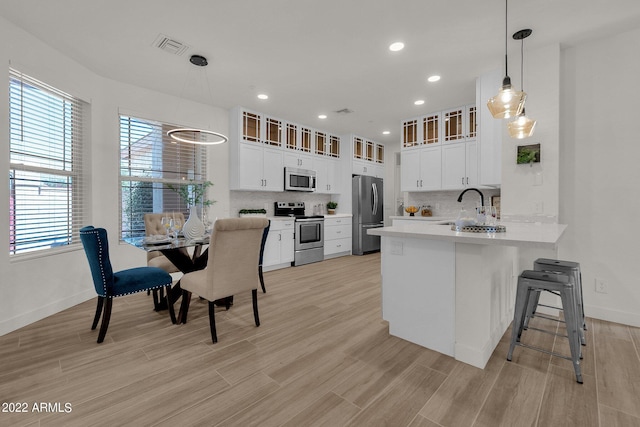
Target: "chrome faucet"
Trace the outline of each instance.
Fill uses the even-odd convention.
[[[479,189],[475,188],[467,188],[460,194],[457,200],[458,202],[462,202],[463,195],[468,191],[472,190],[477,192],[480,196],[481,200],[481,206],[484,206],[484,196],[482,192]]]

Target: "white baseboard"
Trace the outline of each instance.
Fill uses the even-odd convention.
[[[64,310],[89,300],[96,297],[95,291],[91,289],[55,302],[20,315],[0,322],[0,336],[7,334],[20,328],[40,320]]]
[[[612,322],[635,327],[640,327],[640,314],[636,313],[623,312],[621,311],[605,308],[585,305],[584,308],[586,317]]]

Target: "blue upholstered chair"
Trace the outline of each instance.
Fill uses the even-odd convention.
[[[166,287],[168,292],[172,283],[172,276],[158,267],[140,267],[114,272],[110,261],[107,234],[105,228],[95,228],[91,226],[86,226],[80,230],[80,236],[89,264],[95,288],[98,295],[97,307],[91,330],[95,329],[102,313],[102,322],[97,342],[100,343],[104,340],[110,320],[113,298],[151,289],[155,294],[159,288]]]
[[[259,276],[261,287],[264,293],[266,293],[266,290],[264,282],[263,273],[263,266],[264,250],[270,227],[270,220],[268,220],[268,224],[265,228],[263,232],[260,250],[259,265]]]

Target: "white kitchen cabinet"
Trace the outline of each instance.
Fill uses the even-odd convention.
[[[444,122],[442,139],[444,143],[468,141],[476,139],[477,131],[477,109],[475,104],[450,109],[442,112],[443,124]]]
[[[478,182],[478,166],[477,145],[477,141],[471,141],[452,144],[445,144],[442,148],[442,189],[453,190],[477,186]]]
[[[441,173],[442,169],[441,150],[440,146],[434,147],[424,147],[401,151],[401,191],[432,191],[441,189],[442,178]]]
[[[335,159],[328,157],[324,158],[318,157],[313,158],[313,165],[312,169],[316,171],[316,192],[324,194],[339,194],[342,188],[340,179],[341,169],[340,163]]]
[[[230,169],[232,177],[230,185],[231,189],[240,190],[269,191],[284,191],[283,166],[283,159],[281,150],[273,149],[260,144],[240,143],[238,148],[237,161],[230,164]]]
[[[352,244],[352,217],[340,217],[332,218],[328,216],[325,216],[324,227],[324,251],[325,259],[334,257],[347,255],[351,254]]]
[[[283,156],[284,166],[305,169],[312,169],[313,158],[312,151],[312,138],[311,140],[312,131],[310,128],[293,123],[287,122],[284,125],[284,147]]]
[[[442,139],[442,112],[435,112],[423,116],[406,120],[402,122],[402,148],[409,148],[419,146],[433,146],[440,143]]]
[[[304,169],[313,169],[314,157],[312,155],[299,152],[284,150],[283,156],[284,166],[297,168]]]
[[[290,266],[294,258],[294,220],[271,220],[270,227],[265,246],[263,261],[263,270],[267,271]]]
[[[350,140],[352,148],[352,174],[359,175],[364,175],[384,178],[384,145],[355,135],[351,135]]]

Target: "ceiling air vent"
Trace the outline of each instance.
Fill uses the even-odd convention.
[[[350,114],[354,112],[354,111],[348,108],[344,108],[342,109],[334,111],[339,114]]]
[[[153,44],[156,47],[166,52],[176,55],[182,55],[189,47],[181,42],[165,35],[159,34]]]

